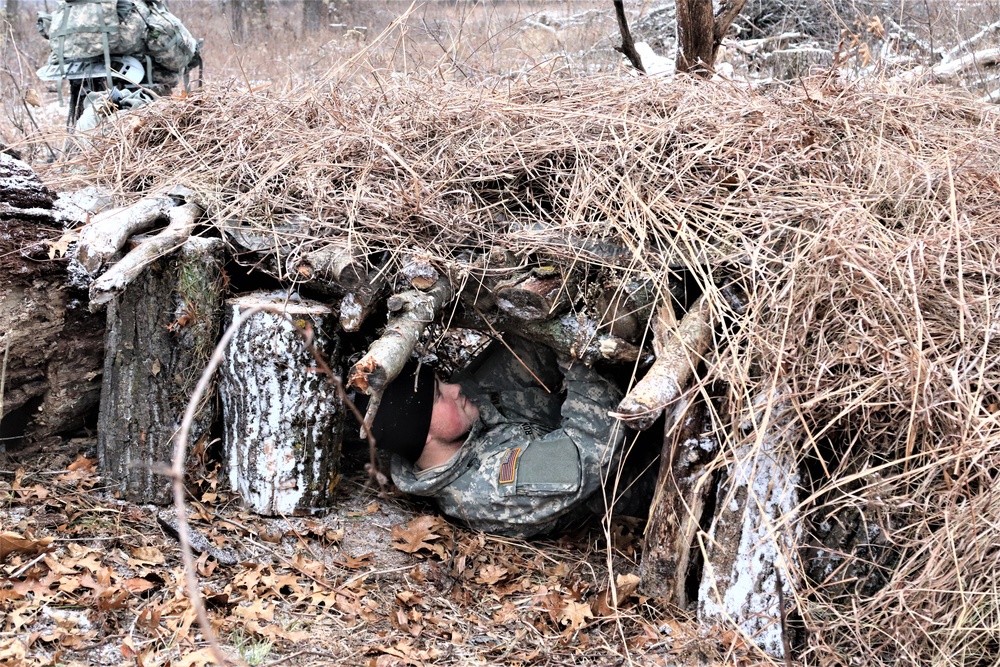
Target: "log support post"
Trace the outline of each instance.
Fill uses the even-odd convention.
[[[799,477],[794,452],[802,434],[794,412],[780,393],[760,398],[754,408],[755,416],[741,426],[743,440],[727,458],[726,480],[718,488],[715,516],[708,531],[698,535],[705,563],[698,595],[697,611],[699,620],[706,625],[733,625],[771,656],[784,658],[788,639],[783,623],[782,598],[792,600],[795,548],[799,541],[801,526],[797,514]]]
[[[223,276],[223,243],[217,239],[189,238],[178,250],[148,265],[108,306],[104,372],[98,427],[99,466],[110,483],[125,499],[136,502],[166,504],[172,499],[168,479],[158,475],[157,467],[166,465],[172,457],[174,436],[190,394],[213,349],[218,332]],[[196,421],[192,441],[207,436],[215,414],[213,401],[205,401]]]
[[[338,482],[344,411],[341,400],[322,372],[317,371],[315,361],[300,332],[310,335],[314,344],[330,361],[330,366],[336,369],[339,357],[339,339],[336,318],[325,305],[280,293],[255,293],[227,301],[227,324],[244,311],[258,305],[271,305],[273,310],[257,312],[241,325],[226,350],[220,385],[224,423],[224,448],[231,485],[253,512],[271,516],[307,514],[327,505]]]
[[[659,417],[670,403],[677,399],[690,381],[700,361],[712,342],[711,307],[703,295],[685,315],[679,325],[675,326],[672,306],[669,302],[661,305],[654,323],[654,346],[656,361],[644,377],[631,390],[619,404],[617,416],[631,428],[641,431],[648,429]]]
[[[640,588],[644,595],[661,598],[683,610],[690,602],[686,586],[689,576],[698,576],[692,565],[699,559],[692,552],[710,494],[714,491],[712,471],[708,465],[718,451],[718,442],[713,432],[707,404],[699,398],[690,403],[685,398],[678,401],[668,414],[665,426],[665,441],[660,463],[660,470],[645,532],[639,572]]]

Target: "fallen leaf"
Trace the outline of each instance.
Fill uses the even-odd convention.
[[[351,570],[356,570],[361,569],[371,564],[371,559],[375,552],[370,552],[357,557],[354,557],[342,551],[338,558],[334,560],[335,564],[343,568]]]
[[[636,574],[619,574],[616,579],[615,593],[613,597],[610,588],[604,589],[597,594],[593,606],[593,611],[598,616],[609,616],[628,599],[634,595],[641,580]]]
[[[7,556],[12,553],[18,553],[26,555],[33,555],[47,551],[54,540],[54,537],[32,538],[26,538],[16,533],[4,532],[0,534],[0,562],[6,559]]]
[[[506,569],[497,565],[490,564],[482,567],[478,573],[477,582],[489,585],[494,585],[507,577],[508,573]]]
[[[176,663],[177,667],[207,667],[218,664],[216,661],[210,648],[204,648],[188,654],[180,659],[180,661]]]
[[[129,565],[140,565],[144,564],[155,565],[165,564],[165,556],[158,548],[150,546],[134,547],[130,552],[132,557],[129,560]]]
[[[410,521],[405,527],[400,525],[394,526],[391,533],[393,541],[392,546],[407,553],[414,553],[422,549],[432,549],[431,541],[441,537],[433,532],[439,521],[436,516],[424,515]]]
[[[35,107],[42,107],[42,102],[38,92],[34,88],[30,88],[25,91],[24,99],[25,103]]]
[[[45,244],[49,247],[48,256],[50,260],[54,260],[56,256],[63,257],[67,254],[70,245],[78,240],[78,235],[71,232],[67,232],[61,236],[57,241],[45,241]]]
[[[571,629],[575,630],[580,628],[585,624],[587,619],[595,618],[589,604],[572,601],[566,601],[559,615],[560,622],[565,625],[569,625]]]
[[[138,595],[158,586],[155,583],[143,578],[132,578],[122,582],[125,589],[134,595]]]

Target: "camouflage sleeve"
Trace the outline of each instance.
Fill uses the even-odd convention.
[[[476,451],[475,458],[461,475],[435,493],[444,513],[466,521],[474,528],[512,536],[527,537],[556,527],[561,519],[581,508],[590,497],[601,488],[604,471],[621,445],[624,435],[614,419],[607,414],[620,400],[620,391],[591,369],[579,364],[567,370],[565,380],[567,395],[562,407],[561,427],[543,435],[533,432],[529,424],[508,423],[492,429],[471,445]]]

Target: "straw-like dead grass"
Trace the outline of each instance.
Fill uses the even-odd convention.
[[[201,192],[217,226],[253,226],[294,247],[318,247],[337,237],[364,249],[425,253],[454,269],[483,249],[503,248],[528,261],[557,261],[615,274],[650,276],[665,295],[668,281],[684,266],[705,286],[725,280],[740,280],[751,294],[746,314],[727,313],[706,378],[729,386],[731,414],[718,416],[725,457],[737,451],[754,398],[783,385],[807,436],[789,444],[801,461],[800,515],[805,530],[794,561],[801,566],[795,601],[805,631],[802,656],[818,664],[994,664],[1000,649],[1000,508],[996,480],[1000,466],[1000,242],[1000,114],[940,88],[897,89],[881,82],[846,88],[830,80],[761,92],[723,83],[606,78],[505,82],[488,90],[409,79],[350,89],[302,90],[286,95],[213,90],[144,109],[81,157],[88,176],[127,193],[178,182]],[[855,535],[844,552],[819,554],[806,548],[838,531]],[[598,252],[597,240],[627,249],[614,255]]]

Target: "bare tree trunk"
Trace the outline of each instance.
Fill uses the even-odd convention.
[[[246,22],[244,16],[244,0],[228,0],[229,17],[230,27],[234,35],[241,40],[245,39],[246,35]]]
[[[723,38],[747,0],[723,0],[713,14],[713,0],[676,0],[677,42],[676,70],[708,77],[713,71],[716,57]]]
[[[3,13],[1,15],[10,26],[11,31],[16,40],[19,35],[20,25],[19,14],[22,10],[20,8],[20,0],[6,0]]]
[[[330,0],[302,0],[302,33],[306,34],[320,31],[329,21],[330,15]]]

